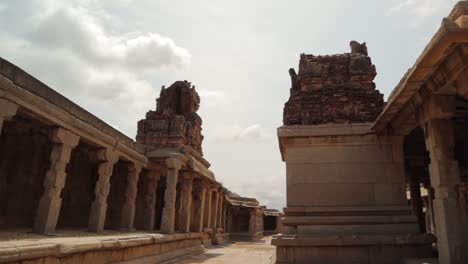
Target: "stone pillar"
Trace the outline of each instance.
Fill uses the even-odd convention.
[[[275,232],[278,233],[282,233],[282,229],[281,227],[282,225],[281,220],[282,216],[281,214],[277,216],[276,219],[276,227]]]
[[[175,225],[175,207],[177,191],[176,189],[178,180],[178,175],[179,171],[182,166],[181,162],[174,158],[167,158],[166,161],[167,170],[166,183],[165,199],[161,223],[161,232],[167,234],[174,233]]]
[[[219,199],[219,193],[217,189],[215,189],[213,194],[214,204],[212,204],[212,218],[213,220],[211,224],[212,224],[213,233],[214,231],[215,233],[217,226],[218,215]]]
[[[128,164],[127,185],[124,196],[125,198],[122,208],[120,223],[120,230],[130,231],[134,230],[134,220],[135,216],[136,202],[138,182],[139,176],[142,169],[140,165],[133,163]]]
[[[429,168],[431,184],[434,189],[434,206],[436,230],[437,238],[438,242],[439,260],[442,263],[452,264],[465,263],[464,260],[468,260],[464,248],[464,234],[466,234],[466,228],[463,214],[463,210],[460,206],[458,199],[458,194],[457,189],[461,181],[460,174],[457,161],[454,158],[454,134],[452,121],[449,119],[432,119],[427,122],[425,128],[426,146],[430,154],[430,158],[431,162]]]
[[[408,176],[409,182],[410,191],[411,205],[413,214],[417,217],[420,230],[421,233],[426,233],[425,222],[423,210],[423,201],[421,195],[419,178],[417,172],[414,170],[412,170],[408,172],[409,174],[409,178]]]
[[[206,190],[205,205],[205,214],[204,218],[205,218],[204,222],[204,226],[205,228],[209,228],[211,225],[211,210],[212,204],[211,206],[212,196],[213,191],[211,187],[208,187],[207,192]]]
[[[11,119],[12,117],[17,114],[16,113],[18,108],[18,106],[12,102],[2,98],[0,98],[0,134],[1,136],[4,121],[12,120]]]
[[[256,210],[257,209],[253,208],[251,209],[250,210],[249,227],[249,232],[252,237],[255,233],[256,225],[255,226],[256,220]]]
[[[223,208],[223,201],[224,195],[220,190],[218,200],[219,200],[218,207],[218,212],[217,217],[218,215],[217,226],[218,228],[222,228],[222,224]]]
[[[190,232],[191,209],[192,205],[192,193],[193,179],[189,172],[184,172],[181,181],[182,186],[181,187],[182,196],[181,205],[180,226],[182,231],[187,233]]]
[[[224,201],[224,193],[223,195],[223,203],[222,212],[221,227],[221,229],[222,227],[225,232],[227,230],[226,226],[227,212],[227,207],[225,202]]]
[[[144,229],[150,231],[154,230],[155,217],[156,217],[155,213],[155,209],[158,184],[160,179],[160,172],[155,170],[150,170],[147,175],[148,179],[147,185],[145,186],[146,190],[145,189],[144,208],[144,216],[143,223]]]
[[[194,207],[193,213],[194,211],[193,220],[194,222],[192,226],[194,226],[194,231],[197,232],[203,232],[204,217],[205,207],[205,201],[207,189],[203,182],[204,181],[197,181],[197,184],[194,185],[193,192],[198,198],[193,205]]]
[[[446,264],[456,264],[467,263],[468,259],[466,244],[467,230],[466,213],[460,205],[458,198],[458,187],[461,182],[458,163],[455,159],[454,154],[454,127],[451,119],[455,111],[455,96],[443,95],[432,95],[425,104],[421,113],[422,121],[422,126],[424,129],[426,147],[430,155],[429,171],[431,184],[434,190],[434,200],[433,202],[435,218],[435,224],[439,257],[439,262]]]
[[[107,200],[110,189],[110,178],[113,172],[113,168],[115,164],[119,158],[118,154],[109,149],[101,149],[97,151],[97,158],[99,162],[98,169],[98,178],[96,183],[94,192],[95,198],[91,206],[90,215],[88,225],[88,230],[91,232],[102,232],[104,228],[105,221],[107,209]]]
[[[50,134],[50,138],[53,144],[53,145],[50,157],[50,166],[46,174],[43,185],[44,187],[44,191],[38,205],[34,227],[33,226],[34,232],[44,234],[54,232],[56,227],[60,211],[61,203],[61,199],[60,195],[65,184],[66,174],[66,167],[70,158],[72,149],[79,143],[79,136],[63,128],[54,128]]]

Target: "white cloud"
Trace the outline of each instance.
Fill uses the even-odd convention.
[[[246,142],[261,141],[270,140],[273,138],[273,134],[269,131],[265,129],[259,124],[254,124],[247,127],[233,126],[229,126],[219,127],[215,130],[214,135],[215,139],[219,141],[236,142]]]
[[[154,107],[155,91],[145,77],[145,72],[153,74],[161,69],[178,68],[189,63],[191,55],[187,50],[176,45],[172,39],[153,32],[119,32],[108,30],[99,19],[104,11],[100,9],[96,1],[88,0],[64,2],[49,0],[28,2],[20,1],[3,4],[4,13],[13,13],[21,11],[26,20],[0,32],[0,44],[1,56],[11,61],[93,113],[110,123],[119,125],[123,132],[130,136],[136,134],[136,120],[143,118],[147,110]],[[0,24],[11,24],[10,17],[1,15]],[[121,112],[122,108],[131,110]],[[110,14],[105,14],[101,17],[110,16]]]
[[[387,15],[391,16],[396,15],[403,15],[405,20],[406,24],[414,28],[419,26],[426,21],[435,17],[440,17],[441,19],[439,12],[443,10],[447,7],[447,0],[404,0],[393,6],[388,11]]]

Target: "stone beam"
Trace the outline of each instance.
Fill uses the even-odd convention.
[[[60,211],[61,203],[61,199],[60,195],[65,184],[66,174],[66,167],[70,159],[72,149],[79,144],[79,136],[69,131],[62,128],[54,128],[50,134],[50,138],[53,144],[53,146],[50,157],[50,166],[46,174],[43,185],[44,187],[44,191],[38,205],[35,222],[33,228],[35,233],[45,234],[54,232],[56,227]]]
[[[115,152],[109,149],[101,149],[97,151],[97,158],[99,162],[98,169],[98,178],[96,183],[94,192],[95,198],[91,206],[90,215],[88,225],[88,230],[92,232],[102,232],[104,228],[105,221],[107,209],[107,199],[109,194],[110,188],[110,177],[112,176],[113,170],[115,164],[119,159],[119,155]]]
[[[12,120],[10,119],[16,114],[18,107],[16,104],[8,100],[1,98],[0,99],[0,136],[1,134],[4,121]]]
[[[161,226],[161,232],[167,234],[174,233],[175,219],[175,207],[177,191],[176,188],[178,180],[179,169],[180,170],[182,166],[182,162],[174,158],[170,158],[166,160],[167,172],[166,181],[165,202],[162,215]]]
[[[125,199],[122,210],[120,225],[120,229],[129,231],[134,230],[134,222],[135,214],[137,191],[138,181],[142,168],[142,167],[135,163],[129,163],[128,166],[128,176],[127,187],[124,195]]]

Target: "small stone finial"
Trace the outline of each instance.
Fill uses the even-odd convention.
[[[291,78],[292,87],[294,87],[297,79],[297,74],[294,68],[290,68],[289,70],[289,74]]]
[[[161,90],[164,90],[165,89],[165,85],[162,85]]]
[[[353,40],[353,41],[350,42],[351,52],[352,53],[359,53],[363,54],[367,56],[368,54],[367,49],[366,42],[361,43],[361,44],[358,42]]]

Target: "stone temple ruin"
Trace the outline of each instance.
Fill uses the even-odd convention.
[[[31,263],[67,263],[71,261],[78,263],[133,263],[137,261],[156,263],[203,251],[203,247],[228,241],[231,232],[242,239],[256,239],[262,236],[265,207],[260,206],[259,201],[245,203],[241,201],[253,199],[234,195],[217,180],[202,152],[202,120],[197,113],[200,99],[194,87],[187,81],[179,81],[167,88],[162,88],[155,111],[150,110],[144,119],[139,121],[136,142],[121,133],[6,60],[0,58],[0,262]],[[48,235],[88,231],[113,236],[98,236],[87,239],[73,236],[55,240],[21,240],[2,243],[1,238],[10,232],[14,238],[31,232]],[[275,218],[280,218],[280,213],[276,211]]]
[[[439,29],[414,65],[402,79],[385,104],[373,81],[376,74],[365,43],[350,42],[351,52],[326,56],[300,55],[298,75],[292,68],[290,97],[284,106],[283,125],[278,130],[281,156],[287,167],[287,206],[284,210],[283,231],[271,241],[277,248],[277,263],[437,263],[432,244],[436,243],[439,263],[468,263],[468,209],[467,202],[468,126],[468,0],[458,3]]]
[[[126,136],[11,63],[0,57],[0,263],[165,263],[202,252],[213,244],[218,245],[230,240],[250,241],[274,234],[272,244],[276,246],[276,259],[268,258],[269,262],[298,264],[315,263],[356,264],[465,264],[468,260],[468,1],[460,1],[449,14],[417,60],[404,76],[385,102],[374,82],[377,73],[366,44],[351,40],[349,53],[322,56],[300,54],[298,71],[290,69],[290,96],[284,106],[283,125],[277,129],[281,156],[286,165],[287,202],[283,212],[265,207],[255,198],[243,197],[228,189],[218,181],[202,151],[202,119],[197,113],[201,101],[196,90],[188,81],[179,81],[162,89],[154,110],[150,110],[138,124],[136,142]],[[264,240],[253,245],[260,248]],[[264,263],[253,258],[252,263]]]

